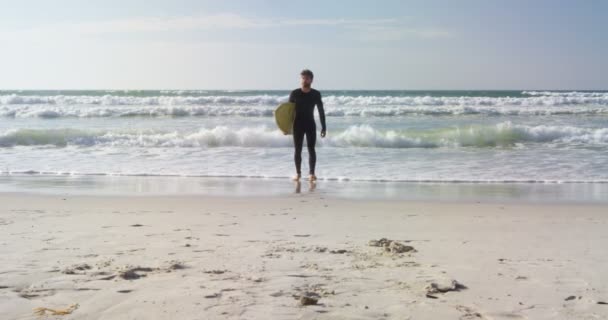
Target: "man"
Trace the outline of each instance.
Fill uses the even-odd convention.
[[[293,125],[293,138],[295,150],[294,155],[294,159],[297,173],[293,180],[299,181],[301,174],[301,155],[304,136],[306,136],[309,159],[309,179],[311,182],[316,180],[315,172],[316,158],[315,144],[316,142],[316,125],[314,117],[314,111],[315,105],[317,106],[322,127],[320,135],[323,139],[326,135],[326,127],[324,110],[320,92],[310,87],[314,77],[312,71],[306,69],[301,72],[301,87],[290,92],[289,101],[295,103],[295,117]]]

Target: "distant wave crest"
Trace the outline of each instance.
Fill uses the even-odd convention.
[[[287,100],[287,96],[267,95],[231,96],[227,95],[205,96],[158,96],[146,97],[107,95],[99,96],[67,96],[63,95],[45,96],[35,96],[10,94],[0,96],[0,117],[29,118],[52,118],[75,117],[81,118],[98,117],[176,117],[231,116],[272,117],[275,106]],[[608,93],[596,92],[524,92],[525,97],[474,97],[470,96],[456,97],[420,96],[357,96],[333,95],[324,97],[326,115],[332,117],[354,116],[370,117],[421,115],[461,115],[472,114],[495,115],[543,115],[574,114],[608,114]]]

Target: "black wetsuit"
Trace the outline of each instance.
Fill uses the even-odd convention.
[[[315,145],[316,141],[316,125],[314,117],[314,107],[317,105],[323,132],[326,130],[325,115],[320,91],[311,88],[309,92],[305,93],[299,88],[290,92],[289,101],[295,103],[295,117],[293,125],[293,139],[295,148],[294,159],[297,173],[301,175],[301,153],[303,146],[303,139],[306,134],[307,145],[309,156],[309,173],[313,175],[315,171],[316,159]]]

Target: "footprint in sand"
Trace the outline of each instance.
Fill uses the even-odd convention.
[[[455,308],[459,311],[463,313],[464,314],[458,318],[461,320],[482,319],[485,319],[482,314],[469,307],[461,305],[459,305]]]
[[[41,298],[51,296],[55,294],[57,292],[53,289],[49,289],[37,288],[29,287],[31,288],[18,288],[14,290],[20,297],[31,300],[32,299],[37,298]]]

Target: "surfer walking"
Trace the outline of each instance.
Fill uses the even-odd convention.
[[[315,104],[318,109],[320,121],[322,127],[320,135],[323,139],[326,135],[326,126],[324,109],[321,94],[318,90],[311,88],[314,76],[312,71],[305,69],[301,73],[301,87],[292,91],[289,97],[289,102],[295,103],[295,117],[293,125],[293,138],[295,150],[294,153],[294,160],[297,174],[292,179],[298,182],[301,176],[301,168],[303,141],[306,135],[307,146],[309,157],[309,179],[311,182],[316,180],[315,170],[316,162],[316,153],[315,149],[316,139],[316,125],[314,117]]]

